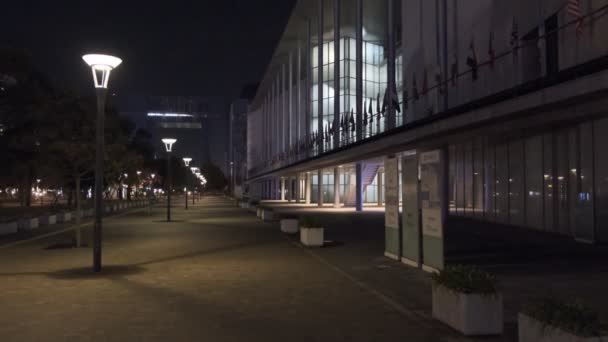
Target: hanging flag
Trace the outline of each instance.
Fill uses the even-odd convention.
[[[576,21],[576,32],[577,38],[582,33],[583,27],[583,20],[582,13],[580,7],[580,1],[578,0],[568,0],[567,9],[568,14],[573,17]]]
[[[401,113],[401,109],[400,107],[398,95],[396,89],[396,85],[395,83],[393,88],[392,86],[391,99],[391,105],[395,108],[396,112]]]
[[[386,111],[386,107],[388,106],[388,89],[387,87],[384,91],[384,97],[382,99],[382,113],[383,115]]]
[[[512,53],[515,60],[518,54],[519,42],[518,30],[518,26],[515,17],[513,17],[511,35],[510,40],[510,44],[512,51]]]
[[[356,128],[355,124],[354,113],[354,109],[351,108],[350,125],[351,123],[351,131],[354,132]]]
[[[495,56],[495,51],[493,47],[493,40],[494,36],[492,30],[489,35],[489,44],[488,48],[489,62],[490,67],[493,71],[494,68]]]
[[[472,38],[470,45],[469,50],[470,48],[470,56],[468,56],[466,62],[467,66],[471,68],[472,78],[473,81],[477,80],[478,76],[478,65],[476,53],[474,44],[474,40]]]
[[[424,70],[423,77],[423,81],[421,94],[424,95],[426,95],[428,91],[428,81],[426,67]]]
[[[437,65],[435,75],[435,80],[437,87],[439,95],[443,95],[443,88],[444,86],[442,82],[441,69],[439,65]]]
[[[379,118],[379,114],[381,110],[380,98],[380,94],[378,93],[377,93],[376,104],[376,113],[378,116]]]
[[[403,84],[403,106],[404,111],[408,109],[409,94],[408,93],[406,81],[404,79]]]
[[[451,67],[451,82],[452,86],[456,86],[456,84],[458,76],[458,62],[457,55],[455,52],[453,56],[453,61]]]
[[[415,72],[413,76],[412,89],[412,94],[414,101],[418,100],[419,98],[419,93],[417,88],[417,84]]]
[[[364,100],[363,105],[363,125],[366,126],[367,124],[367,117],[366,104],[366,100]]]
[[[374,99],[370,98],[369,107],[368,113],[370,117],[369,122],[369,123],[373,123],[373,118],[374,114],[373,113],[373,109],[372,104],[373,100]]]

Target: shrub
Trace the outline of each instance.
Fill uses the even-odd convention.
[[[437,273],[435,273],[431,276],[434,283],[445,287],[451,290],[467,294],[478,294],[491,295],[496,293],[496,280],[493,275],[474,266],[457,265],[455,266],[449,266]]]
[[[574,301],[565,301],[552,297],[539,299],[525,306],[523,312],[527,315],[539,321],[543,325],[543,329],[549,326],[555,327],[581,337],[586,337],[601,336],[607,332],[606,326],[600,321],[599,314],[581,303]]]
[[[299,226],[303,228],[317,228],[322,226],[311,216],[304,216],[299,218]]]

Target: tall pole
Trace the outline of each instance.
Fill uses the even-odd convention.
[[[167,173],[168,177],[167,182],[167,222],[171,222],[171,193],[172,181],[171,176],[172,178],[171,171],[171,164],[170,166],[171,155],[169,151],[167,154]]]
[[[185,189],[185,208],[187,211],[188,207],[188,191],[186,187]]]
[[[94,272],[101,272],[102,246],[102,235],[103,195],[103,176],[104,142],[104,129],[105,103],[107,88],[96,88],[97,100],[97,114],[96,137],[96,152],[95,175],[95,196],[94,200],[95,204],[95,217],[93,233],[93,268]]]

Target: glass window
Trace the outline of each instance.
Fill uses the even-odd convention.
[[[521,226],[524,226],[524,181],[523,176],[524,172],[523,145],[522,140],[518,140],[512,141],[509,145],[509,204],[510,224]]]
[[[608,131],[608,117],[594,122],[594,128],[595,134],[593,134],[594,141],[595,165],[595,191],[597,227],[595,234],[596,241],[603,242],[608,241],[608,153],[606,153],[605,148],[608,144],[608,135],[604,133]]]
[[[595,237],[594,228],[594,216],[593,199],[594,195],[593,184],[593,127],[591,122],[579,125],[580,134],[579,137],[580,149],[579,172],[578,172],[580,188],[577,199],[576,218],[576,228],[575,237],[589,241],[594,241]]]
[[[525,181],[526,189],[525,193],[526,201],[526,225],[533,228],[543,230],[543,201],[542,192],[543,188],[542,147],[542,136],[536,136],[527,139],[525,142]]]
[[[484,146],[484,194],[485,202],[484,206],[485,210],[485,218],[491,221],[495,221],[495,186],[496,182],[495,175],[495,152],[494,145],[487,143]]]
[[[553,211],[555,200],[555,182],[553,158],[553,135],[550,133],[543,135],[543,166],[544,198],[544,231],[554,231],[554,209]]]
[[[456,212],[459,214],[464,214],[465,201],[464,190],[465,186],[464,181],[463,144],[458,144],[460,145],[456,145]]]
[[[502,223],[508,223],[509,216],[508,211],[509,200],[508,193],[508,148],[506,144],[500,144],[496,146],[495,156],[496,160],[496,190],[495,194],[496,216],[496,221]]]
[[[465,212],[468,216],[473,214],[473,169],[472,142],[468,142],[464,144],[464,174],[465,178],[464,185],[465,207]]]
[[[483,154],[482,139],[480,138],[474,139],[473,152],[473,199],[475,216],[479,217],[483,217],[484,208],[483,207],[484,202],[483,199]]]
[[[569,234],[569,212],[568,189],[568,171],[569,166],[568,159],[568,144],[569,144],[567,131],[560,131],[555,134],[554,156],[556,156],[555,162],[556,164],[556,183],[555,196],[557,197],[556,210],[557,214],[556,216],[557,220],[556,224],[558,232],[562,234]]]

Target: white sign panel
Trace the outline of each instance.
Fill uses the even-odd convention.
[[[399,185],[398,162],[398,158],[387,158],[385,161],[385,227],[397,229],[399,228]]]
[[[422,235],[442,238],[443,234],[443,228],[441,204],[441,191],[440,187],[441,181],[441,169],[440,150],[428,152],[420,154],[421,174],[421,183],[422,209]]]

